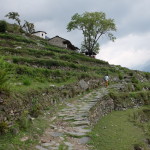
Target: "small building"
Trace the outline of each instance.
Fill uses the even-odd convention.
[[[86,51],[81,53],[85,54],[83,55],[89,56],[95,58],[96,54],[95,52],[90,52]]]
[[[44,39],[46,38],[46,35],[47,33],[43,31],[35,31],[37,32],[33,32],[32,35],[34,35],[40,37]]]
[[[80,48],[76,47],[73,45],[72,44],[69,40],[63,38],[58,36],[56,36],[48,40],[51,45],[57,46],[63,48],[65,48],[71,50],[78,51],[79,49]]]

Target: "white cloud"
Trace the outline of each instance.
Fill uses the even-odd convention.
[[[130,68],[135,68],[135,70],[137,66],[143,65],[149,61],[150,59],[150,33],[146,33],[148,34],[136,35],[131,34],[117,40],[113,43],[114,42],[109,42],[101,46],[101,50],[99,54],[97,56],[98,59],[102,59],[107,61],[112,64],[119,65]]]

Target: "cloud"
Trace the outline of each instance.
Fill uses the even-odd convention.
[[[150,62],[150,41],[149,43],[150,37],[150,32],[146,34],[134,35],[136,34],[130,34],[124,37],[120,38],[113,43],[114,42],[109,42],[103,45],[102,45],[100,53],[97,56],[98,59],[102,59],[107,61],[112,64],[119,65],[130,68],[137,69],[137,66],[140,66],[146,64],[149,60]]]

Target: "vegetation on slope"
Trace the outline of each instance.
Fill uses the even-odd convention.
[[[149,134],[150,128],[150,117],[148,113],[146,114],[147,113],[143,114],[144,110],[150,111],[150,110],[149,106],[145,108],[135,109],[131,109],[123,111],[116,111],[102,118],[94,128],[91,133],[91,140],[90,144],[92,144],[96,150],[102,150],[100,149],[109,150],[113,149],[118,150],[130,150],[143,148],[144,150],[148,150],[148,139],[150,138]]]
[[[8,123],[12,122],[9,117],[4,120],[0,121],[0,134],[8,133],[9,132],[13,133],[16,126],[18,130],[26,129],[31,118],[28,118],[29,116],[36,117],[40,114],[42,109],[46,109],[52,107],[50,106],[44,107],[44,101],[41,96],[48,95],[53,95],[57,92],[62,92],[63,96],[68,94],[68,91],[62,90],[61,89],[64,85],[72,86],[76,83],[83,79],[86,81],[93,80],[102,80],[103,77],[107,72],[111,78],[111,83],[120,82],[126,82],[126,93],[122,93],[118,96],[113,90],[110,95],[112,98],[116,98],[119,106],[120,102],[122,105],[122,99],[124,99],[139,96],[145,98],[144,96],[149,97],[149,93],[146,91],[150,88],[149,83],[145,83],[150,79],[150,74],[137,71],[133,71],[119,66],[109,65],[108,62],[103,61],[88,57],[78,53],[72,51],[49,45],[48,41],[37,37],[22,33],[20,33],[18,28],[15,24],[14,26],[8,24],[8,33],[0,33],[0,107],[0,114],[2,117],[5,112],[7,114],[6,108],[10,111],[7,113],[13,113],[10,115],[16,115],[15,112],[16,109],[20,110],[20,106],[26,104],[26,108],[23,111],[13,126]],[[55,95],[54,104],[59,99],[58,95]],[[58,86],[59,91],[55,90]],[[27,109],[30,104],[31,108]],[[27,121],[25,118],[24,113],[26,115]],[[7,136],[5,140],[7,142]]]

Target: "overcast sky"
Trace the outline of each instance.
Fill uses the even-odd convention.
[[[0,0],[0,20],[4,19],[7,20],[4,16],[9,12],[18,12],[22,21],[26,20],[35,24],[35,29],[38,30],[47,32],[47,36],[51,38],[58,35],[69,40],[76,46],[80,48],[81,43],[83,39],[81,31],[75,30],[76,31],[67,32],[66,27],[72,16],[76,13],[82,14],[86,11],[90,12],[101,11],[106,13],[106,17],[114,19],[117,27],[117,32],[113,34],[118,38],[115,42],[110,42],[105,36],[99,41],[100,45],[100,52],[97,56],[97,59],[102,59],[107,61],[111,64],[119,65],[133,69],[138,69],[142,70],[144,67],[150,70],[150,7],[150,0]]]

